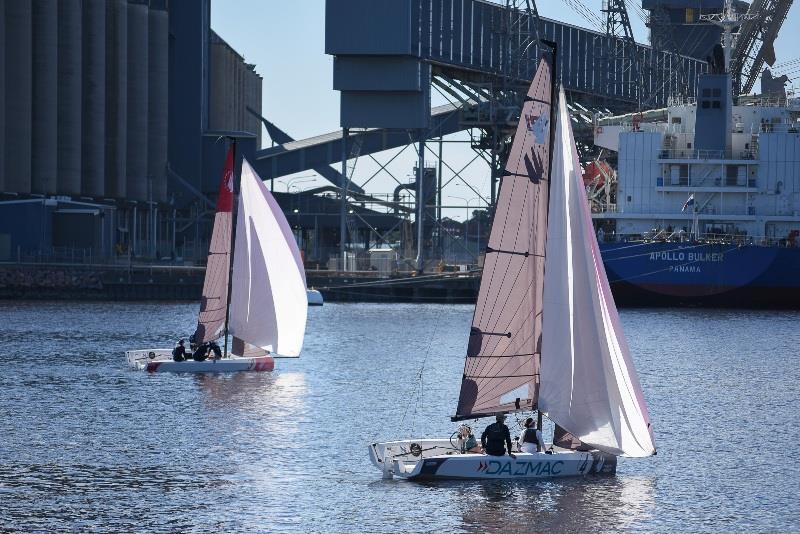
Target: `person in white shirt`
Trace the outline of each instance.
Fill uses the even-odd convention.
[[[543,440],[541,430],[537,429],[534,418],[528,417],[524,424],[524,429],[519,440],[520,451],[527,453],[533,453],[545,451],[545,446]]]

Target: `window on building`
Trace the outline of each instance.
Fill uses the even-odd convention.
[[[717,100],[716,100],[712,102],[712,108],[715,109],[721,109],[721,102]]]
[[[633,196],[629,195],[627,197],[627,202],[632,202],[632,197]]]
[[[703,100],[701,104],[701,107],[704,109],[709,109],[710,107],[710,101],[706,100]]]
[[[682,120],[681,117],[672,117],[671,119],[671,123],[674,124],[681,124]]]
[[[691,142],[687,142],[687,149],[691,149],[692,148],[692,144]]]
[[[685,22],[688,24],[693,23],[695,19],[695,15],[694,10],[693,8],[686,8],[685,15]]]
[[[712,92],[712,96],[715,97],[720,97],[721,95],[721,89],[719,88],[713,88]]]
[[[709,88],[703,88],[702,92],[702,96],[705,97],[710,97],[711,95],[711,89]]]

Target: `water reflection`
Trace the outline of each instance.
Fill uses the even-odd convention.
[[[470,532],[550,532],[554,531],[573,532],[636,530],[652,517],[655,501],[655,479],[651,477],[620,476],[595,477],[540,481],[491,481],[478,484],[472,483],[459,483],[454,489],[460,494],[458,499],[463,527]]]

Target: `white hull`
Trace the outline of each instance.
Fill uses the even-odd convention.
[[[481,454],[462,454],[446,439],[430,440],[407,440],[372,444],[369,448],[370,457],[374,465],[383,472],[385,478],[396,476],[412,480],[485,479],[542,479],[601,474],[614,474],[616,470],[616,457],[597,451],[583,452],[560,450],[552,454],[538,453],[516,453],[514,458],[507,456],[500,457]]]
[[[151,372],[200,373],[257,372],[266,372],[274,370],[274,358],[267,356],[248,358],[233,357],[216,360],[210,359],[200,362],[192,360],[180,362],[173,361],[170,349],[143,349],[126,351],[126,358],[130,366],[136,369]]]
[[[322,294],[317,290],[311,289],[307,289],[306,291],[308,303],[309,306],[322,306],[324,302]]]

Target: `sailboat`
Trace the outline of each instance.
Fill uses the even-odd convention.
[[[548,451],[501,456],[465,452],[451,439],[411,439],[370,444],[370,460],[388,479],[394,476],[415,480],[448,479],[527,479],[616,473],[617,456],[644,457],[655,454],[653,434],[645,402],[609,286],[594,233],[563,88],[554,107],[553,61],[551,53],[542,54],[522,109],[521,117],[502,179],[469,339],[460,393],[453,422],[515,412],[538,411],[539,427],[544,416],[555,424],[553,445]]]
[[[290,227],[278,204],[246,159],[242,159],[240,178],[240,193],[236,203],[234,182],[235,140],[229,148],[220,185],[197,326],[191,340],[198,345],[223,340],[224,353],[222,358],[202,360],[173,361],[171,349],[149,349],[126,351],[126,358],[131,366],[150,372],[195,372],[272,371],[275,365],[274,354],[284,357],[299,357],[303,342],[308,308],[305,274],[299,250]],[[230,352],[227,345],[230,336],[232,340]]]

